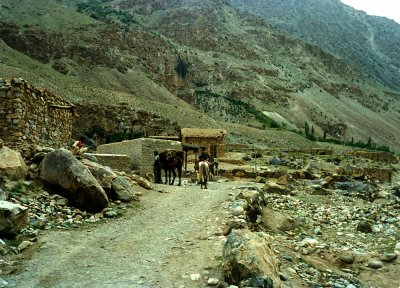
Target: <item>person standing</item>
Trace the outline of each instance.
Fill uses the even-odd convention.
[[[210,158],[209,154],[207,152],[205,147],[203,147],[200,154],[199,159],[199,161],[206,161],[208,162]]]
[[[155,183],[160,184],[162,184],[161,173],[161,167],[160,162],[159,155],[158,151],[154,151],[154,159],[153,168],[154,174],[155,180],[154,178]]]

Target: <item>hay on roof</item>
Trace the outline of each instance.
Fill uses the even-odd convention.
[[[182,128],[181,130],[181,134],[182,138],[188,138],[192,137],[199,138],[216,138],[223,139],[224,135],[227,134],[227,131],[223,129],[209,129],[189,128]]]

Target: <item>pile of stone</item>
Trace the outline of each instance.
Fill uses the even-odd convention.
[[[330,170],[320,168],[327,167],[320,158],[314,156],[308,159],[303,169],[314,176],[309,178],[293,177],[296,173],[292,171],[276,180],[264,179],[264,186],[246,187],[232,191],[232,201],[224,207],[230,211],[230,221],[224,228],[222,233],[227,236],[222,262],[226,281],[240,287],[298,287],[295,285],[307,285],[311,287],[341,287],[345,288],[366,287],[360,274],[365,274],[371,271],[395,271],[400,250],[400,188],[391,182],[393,169],[369,163],[364,167],[357,165],[353,159],[330,162],[337,167],[342,161],[345,166]],[[268,250],[268,245],[273,245],[274,249]]]
[[[85,159],[78,159],[69,151],[65,149],[54,149],[46,147],[23,148],[22,153],[25,157],[25,161],[19,152],[0,145],[0,237],[14,237],[18,235],[37,235],[37,230],[44,229],[78,227],[86,222],[95,222],[107,217],[114,217],[120,215],[125,208],[125,203],[138,200],[142,189],[152,189],[151,183],[142,177],[124,172],[118,172],[92,161]]]

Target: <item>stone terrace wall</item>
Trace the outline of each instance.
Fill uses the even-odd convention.
[[[46,90],[40,90],[31,86],[25,81],[21,79],[6,79],[0,78],[0,136],[8,147],[19,147],[25,144],[33,144],[49,146],[57,148],[66,146],[71,139],[72,131],[73,105],[50,92]]]
[[[124,154],[129,156],[133,159],[131,165],[132,169],[138,170],[140,175],[144,176],[144,175],[149,172],[153,173],[154,151],[160,152],[167,149],[171,149],[182,150],[181,142],[177,141],[155,139],[149,138],[141,138],[139,139],[129,140],[120,142],[101,145],[97,146],[97,152],[104,154]]]
[[[398,163],[398,161],[397,157],[393,154],[388,152],[370,151],[362,151],[358,150],[360,151],[352,151],[344,153],[344,155],[349,156],[359,157],[369,159],[380,162],[393,163]]]

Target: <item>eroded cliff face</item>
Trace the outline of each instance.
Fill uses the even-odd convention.
[[[74,131],[75,136],[84,135],[95,140],[96,144],[100,144],[132,139],[147,136],[179,136],[180,128],[177,124],[170,121],[157,114],[149,113],[145,111],[137,110],[135,108],[124,105],[115,106],[105,105],[78,104],[76,108],[78,115],[75,119],[74,124]]]

